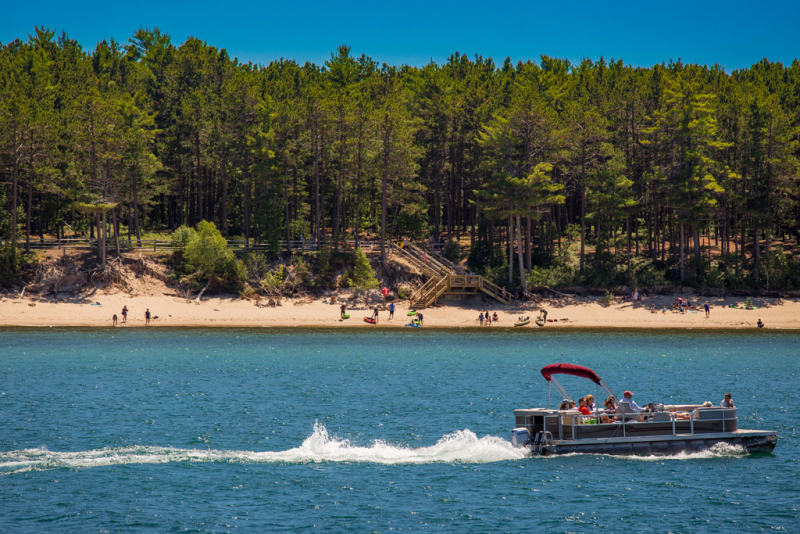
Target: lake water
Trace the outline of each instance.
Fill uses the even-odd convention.
[[[515,532],[797,532],[800,528],[800,390],[798,354],[800,334],[789,332],[662,332],[550,330],[454,330],[160,329],[0,329],[0,531],[5,532]],[[593,454],[531,459],[509,445],[514,408],[547,405],[547,386],[538,369],[556,361],[593,367],[618,394],[631,388],[638,402],[718,402],[730,391],[739,409],[739,428],[778,430],[781,438],[773,455],[746,455],[733,447],[671,457],[612,457]],[[568,375],[559,381],[576,397],[595,392],[592,382]]]

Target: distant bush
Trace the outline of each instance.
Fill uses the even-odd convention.
[[[445,246],[443,252],[443,256],[449,260],[454,263],[459,263],[461,258],[461,248],[458,242],[454,240],[450,240]]]
[[[183,253],[183,257],[190,268],[201,273],[203,278],[209,281],[217,281],[231,289],[242,289],[246,280],[247,272],[243,263],[236,259],[232,251],[228,249],[227,242],[213,223],[202,220],[198,225],[198,230],[195,236],[188,239]],[[182,231],[182,237],[190,232]]]
[[[180,250],[185,250],[188,244],[197,237],[197,232],[191,227],[183,225],[176,229],[171,236],[171,243],[173,248]]]
[[[355,253],[355,264],[351,275],[348,280],[350,286],[359,289],[376,289],[381,285],[377,276],[368,259],[361,248],[358,248]]]

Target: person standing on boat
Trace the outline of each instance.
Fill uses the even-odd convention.
[[[724,395],[724,400],[721,402],[720,407],[725,408],[735,408],[732,398],[732,396],[729,392]]]
[[[639,407],[636,403],[632,398],[634,394],[630,391],[626,390],[624,393],[624,399],[621,400],[620,403],[627,403],[631,408],[637,412],[641,412],[644,411],[643,408]]]

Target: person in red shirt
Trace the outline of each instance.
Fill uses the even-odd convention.
[[[579,407],[578,409],[580,413],[584,415],[589,416],[591,415],[591,412],[587,406],[585,398],[579,398]]]

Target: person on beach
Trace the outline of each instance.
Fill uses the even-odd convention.
[[[498,316],[496,312],[494,312],[492,316],[492,322],[497,322],[498,320]]]
[[[710,307],[708,301],[706,301],[704,305],[704,309],[706,318],[709,318],[710,312]]]
[[[658,312],[655,307],[655,303],[653,304],[652,304],[650,312],[653,313],[658,313]]]
[[[759,329],[764,327],[765,326],[763,322],[762,322],[760,318],[759,318],[757,322],[757,326]]]
[[[548,313],[546,309],[541,309],[540,311],[540,315],[546,322],[547,318]]]
[[[725,408],[735,408],[732,398],[732,396],[730,393],[726,393],[722,402],[721,401],[720,407]]]
[[[128,310],[127,306],[123,306],[122,313],[121,311],[122,317],[122,322],[125,323],[126,323],[127,319]]]
[[[419,326],[422,326],[424,318],[422,313],[418,313],[417,316],[417,318]]]
[[[112,318],[112,326],[117,326],[118,320],[117,316],[115,313]]]
[[[479,320],[481,328],[484,324],[484,316],[482,311],[479,316]]]
[[[148,309],[146,309],[145,317],[146,325],[150,325],[149,324],[151,318],[151,314],[148,307]]]
[[[341,318],[344,319],[345,319],[346,309],[346,304],[344,303],[342,303],[340,307]]]
[[[375,319],[375,320],[377,324],[378,320],[379,309],[378,305],[375,305],[374,308],[372,318]]]

